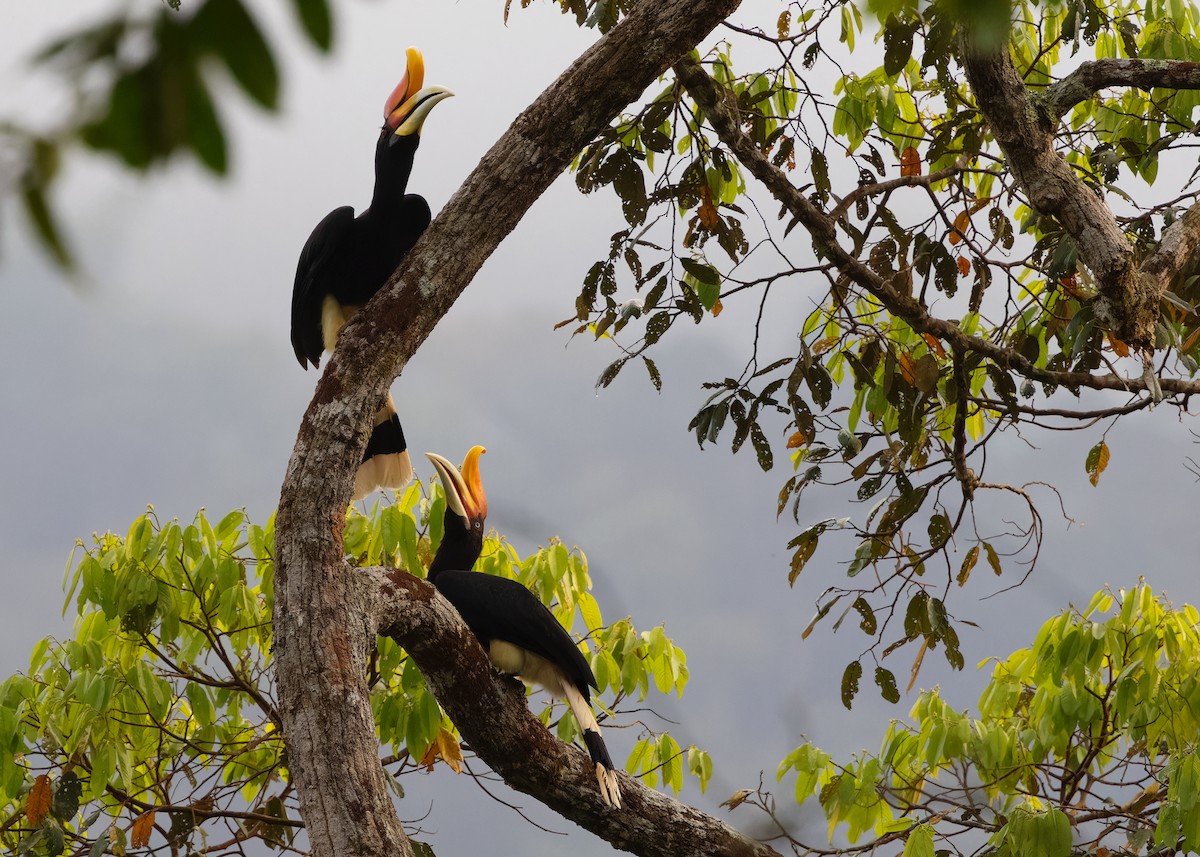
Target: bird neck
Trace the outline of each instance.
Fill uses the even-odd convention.
[[[414,162],[415,153],[419,143],[419,135],[415,134],[400,138],[393,143],[393,135],[385,130],[377,144],[375,162],[375,185],[370,210],[377,214],[384,214],[401,209]]]
[[[427,579],[436,585],[436,579],[441,572],[447,570],[468,571],[472,569],[481,552],[482,540],[472,534],[468,526],[455,513],[447,512],[445,521],[443,538],[429,567]]]

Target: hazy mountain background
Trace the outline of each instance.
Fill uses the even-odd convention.
[[[284,109],[277,120],[232,97],[221,101],[232,140],[232,180],[216,183],[185,161],[138,180],[108,162],[75,152],[55,196],[84,273],[70,281],[54,270],[34,246],[11,199],[0,209],[0,671],[20,670],[38,637],[70,631],[61,618],[63,566],[75,540],[96,531],[122,531],[151,502],[161,517],[188,519],[202,506],[217,516],[244,505],[257,521],[273,510],[296,427],[317,376],[297,368],[288,341],[288,304],[297,254],[312,227],[330,208],[367,205],[381,103],[403,71],[405,46],[421,46],[428,77],[457,91],[430,115],[410,189],[428,197],[435,213],[512,118],[593,39],[546,6],[514,12],[505,28],[500,3],[337,3],[339,32],[332,59],[303,46],[286,4],[254,3],[254,10],[273,32],[293,31],[283,40]],[[393,387],[413,451],[435,450],[457,461],[474,442],[488,446],[483,466],[492,524],[525,552],[555,535],[587,552],[598,598],[607,617],[631,616],[642,627],[661,623],[688,654],[692,681],[682,700],[650,699],[683,744],[709,749],[716,767],[712,786],[704,797],[691,785],[682,797],[726,817],[716,806],[736,788],[773,783],[775,764],[805,736],[837,754],[876,747],[886,720],[907,714],[913,695],[890,707],[866,685],[851,713],[838,700],[838,677],[867,644],[851,622],[837,635],[824,628],[802,643],[817,595],[843,579],[839,564],[850,557],[823,549],[789,589],[787,542],[797,530],[787,517],[774,521],[787,461],[764,475],[747,452],[700,451],[685,427],[704,396],[699,383],[737,372],[748,356],[754,308],[731,304],[719,319],[671,333],[656,356],[666,382],[657,395],[639,366],[598,394],[592,383],[615,355],[611,345],[569,340],[554,324],[572,313],[579,281],[621,223],[615,201],[605,192],[584,198],[567,176],[548,192],[498,251]],[[1173,414],[1135,414],[1107,435],[1113,462],[1094,490],[1084,471],[1084,455],[1102,429],[1065,435],[1028,434],[997,447],[988,463],[988,478],[1017,484],[1038,479],[1061,487],[1070,526],[1049,492],[1039,492],[1047,530],[1039,566],[1019,590],[984,598],[1017,581],[1019,570],[954,593],[951,611],[980,624],[964,631],[962,674],[929,656],[918,686],[937,683],[960,708],[972,706],[983,678],[972,665],[1030,641],[1038,625],[1070,602],[1085,601],[1098,586],[1132,584],[1141,575],[1179,601],[1196,600],[1195,477],[1184,466],[1194,439]],[[401,810],[442,855],[483,846],[495,853],[559,854],[567,846],[446,770],[409,779]],[[51,124],[68,103],[52,78],[28,72],[27,56],[46,39],[106,8],[99,0],[31,4],[0,0],[0,109]],[[807,305],[802,282],[777,297],[764,325],[765,353],[793,354],[794,332]],[[578,855],[610,853],[609,845],[497,786]],[[855,510],[831,496],[810,492],[800,510],[801,523]],[[625,760],[641,727],[609,731],[617,760]],[[887,664],[904,683],[914,653],[906,649]],[[771,0],[746,3],[740,15],[773,17]],[[745,808],[727,817],[748,828],[761,820]],[[1002,510],[981,529],[1003,529]],[[421,477],[432,475],[423,458],[414,456]]]

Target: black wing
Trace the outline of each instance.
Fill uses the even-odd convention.
[[[594,675],[585,657],[569,634],[559,623],[548,608],[527,589],[515,581],[481,573],[446,570],[437,577],[437,588],[456,608],[468,626],[485,647],[493,639],[511,643],[539,655],[556,664],[579,689],[586,700],[589,696],[588,687],[597,687]]]
[[[354,209],[348,205],[333,210],[317,225],[306,242],[299,259],[292,298],[291,321],[291,340],[296,357],[302,367],[307,369],[309,363],[318,368],[324,346],[321,325],[322,304],[330,289],[328,267],[354,222]]]

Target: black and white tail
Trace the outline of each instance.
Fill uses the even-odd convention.
[[[591,708],[578,689],[569,682],[564,682],[563,690],[568,704],[580,728],[584,742],[594,763],[600,794],[606,804],[618,810],[621,806],[620,789],[616,774],[616,770],[600,732],[600,728]]]
[[[363,460],[356,473],[353,500],[359,500],[376,490],[383,488],[401,488],[409,482],[414,474],[404,435],[392,397],[389,392],[385,405],[376,414],[375,425],[363,456]]]

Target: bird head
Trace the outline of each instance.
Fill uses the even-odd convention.
[[[487,502],[479,472],[479,458],[486,451],[484,447],[478,445],[471,448],[464,460],[461,471],[442,456],[432,453],[426,453],[440,476],[446,498],[445,531],[444,542],[449,539],[467,537],[478,544],[476,551],[482,546],[483,527],[487,514]]]
[[[439,86],[423,87],[424,75],[423,57],[419,49],[410,46],[406,52],[407,61],[405,74],[385,102],[384,112],[385,122],[383,134],[389,135],[393,144],[406,137],[416,137],[419,133],[427,115],[438,102],[453,95],[449,89]]]

